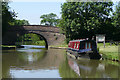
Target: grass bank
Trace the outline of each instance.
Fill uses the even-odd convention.
[[[120,47],[120,46],[112,45],[110,47],[109,43],[106,43],[105,49],[103,46],[103,43],[99,43],[97,44],[99,49],[99,53],[103,55],[101,56],[105,59],[116,61],[120,61],[119,57],[120,57],[119,51]]]
[[[19,48],[23,48],[23,47],[19,45],[34,45],[45,46],[45,41],[43,40],[40,41],[32,42],[30,41],[26,42],[28,41],[24,42],[26,41],[22,42],[16,42],[16,45],[1,45],[3,51],[4,50],[9,50]]]
[[[45,41],[43,40],[39,41],[28,41],[20,42],[16,42],[16,45],[36,45],[45,46]]]
[[[4,50],[16,49],[16,46],[14,45],[1,45],[3,51]]]
[[[68,45],[67,44],[63,44],[61,45],[54,45],[48,46],[51,48],[68,48]]]

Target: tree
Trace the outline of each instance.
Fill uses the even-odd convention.
[[[116,10],[113,15],[115,15],[113,17],[115,21],[114,20],[114,24],[116,27],[120,27],[120,0],[116,6]]]
[[[10,9],[10,8],[8,4],[10,3],[8,2],[2,2],[2,35],[4,35],[7,30],[8,27],[10,26],[19,25],[17,26],[22,25],[29,25],[29,22],[26,20],[18,20],[16,19],[17,15],[16,17],[17,14],[13,11],[8,10]]]
[[[2,2],[2,34],[4,35],[6,31],[8,26],[10,26],[11,21],[15,19],[14,18],[16,17],[15,14],[16,16],[15,12],[9,11],[10,6],[9,8],[8,3],[9,2]]]
[[[64,30],[66,37],[66,38],[68,41],[74,39],[86,38],[86,37],[90,38],[97,33],[102,31],[102,33],[105,33],[104,27],[106,27],[105,25],[110,24],[111,23],[106,23],[112,19],[110,18],[109,17],[110,14],[109,14],[112,10],[113,3],[111,2],[68,2],[64,3],[61,7],[62,7],[62,20],[61,18],[59,26],[63,29],[61,30]],[[102,29],[103,30],[99,31],[99,28],[100,30],[102,25]]]
[[[113,14],[113,24],[115,27],[115,32],[113,34],[114,37],[112,37],[116,40],[120,40],[119,37],[120,39],[120,0],[116,6],[116,9],[114,13]]]
[[[29,22],[26,20],[17,20],[15,19],[14,21],[10,23],[10,25],[15,26],[15,25],[19,26],[24,25],[29,25]]]
[[[48,14],[46,14],[41,16],[40,18],[42,19],[41,21],[41,25],[42,24],[49,26],[56,26],[57,25],[59,20],[56,14],[52,13]]]

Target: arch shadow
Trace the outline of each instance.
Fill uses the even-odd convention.
[[[27,34],[32,33],[37,35],[41,37],[45,42],[45,48],[48,49],[48,44],[47,40],[43,35],[33,32],[26,32],[23,34]]]
[[[41,38],[42,36],[42,38],[45,42],[45,48],[48,49],[48,44],[47,40],[43,35],[36,33],[32,32],[28,32],[28,33],[32,33],[40,36]]]

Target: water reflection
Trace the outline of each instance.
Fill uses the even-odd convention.
[[[75,60],[66,55],[66,54],[65,50],[55,49],[44,50],[42,49],[19,49],[16,51],[3,51],[3,66],[2,64],[3,68],[3,78],[117,78],[118,76],[118,65],[114,65],[107,61],[89,60],[82,58],[78,61],[79,60]]]
[[[75,67],[71,68],[73,66],[74,66],[74,62],[72,62],[73,64],[69,65],[69,61],[70,62],[68,58],[66,56],[66,60],[59,66],[59,72],[61,77],[64,78],[79,78],[79,76],[78,72],[74,72],[77,71],[73,68]]]
[[[46,50],[36,49],[18,49],[16,50],[20,53],[16,55],[20,56],[18,57],[24,60],[25,61],[29,62],[29,63],[37,61],[45,57],[46,55]]]
[[[28,53],[26,49],[24,52],[24,49],[18,49],[18,51],[3,51],[3,78],[44,78],[42,77],[51,78],[60,78],[59,74],[59,70],[58,69],[60,63],[64,61],[64,51],[58,50],[43,50],[41,49],[40,51],[36,52],[36,49],[34,49],[35,51],[34,53],[33,49],[31,49],[32,51],[31,53],[29,49]]]
[[[20,45],[25,47],[24,48],[24,49],[35,48],[45,48],[45,46],[41,46],[33,45]]]
[[[59,70],[60,70],[61,77],[66,78],[70,78],[68,77],[73,78],[118,78],[118,71],[119,73],[118,69],[118,66],[112,65],[113,64],[108,64],[107,61],[90,60],[89,60],[82,58],[78,61],[75,60],[69,57],[67,59],[66,57],[66,62],[62,63],[62,64]]]
[[[59,75],[58,71],[59,72],[57,69],[55,70],[56,69],[52,70],[47,69],[49,70],[40,70],[42,69],[34,70],[25,70],[21,69],[23,70],[20,70],[13,68],[11,69],[10,70],[11,74],[13,78],[24,78],[22,77],[27,78],[60,78]],[[55,75],[55,73],[56,73],[56,74]]]

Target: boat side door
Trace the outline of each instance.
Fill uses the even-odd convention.
[[[85,49],[85,43],[86,42],[82,41],[81,40],[79,49]]]

